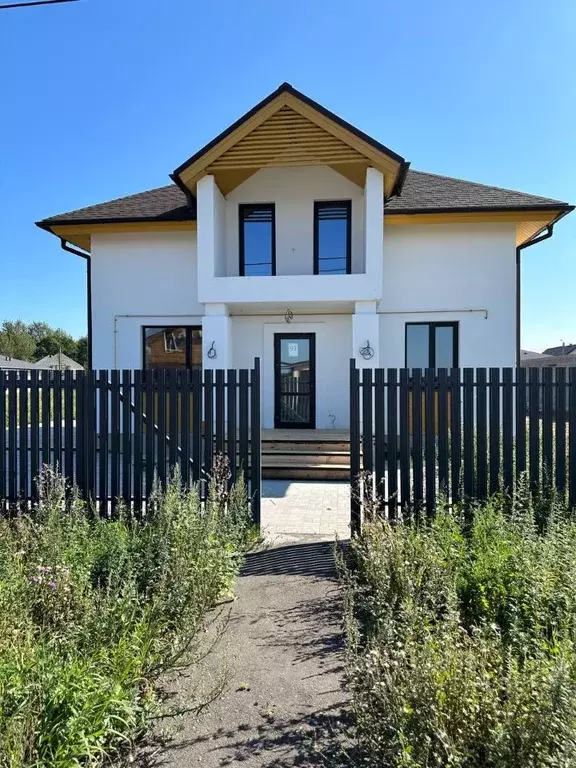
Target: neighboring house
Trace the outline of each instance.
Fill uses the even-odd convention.
[[[576,367],[576,345],[569,344],[556,347],[547,348],[543,353],[528,353],[522,352],[522,365],[526,367]],[[525,353],[531,357],[524,358]]]
[[[45,219],[37,224],[61,239],[64,248],[86,258],[88,271],[89,340],[92,368],[137,368],[163,365],[212,368],[244,368],[261,358],[263,426],[347,427],[349,405],[348,368],[352,357],[360,368],[419,366],[513,366],[519,362],[520,250],[551,234],[554,224],[573,208],[560,201],[413,170],[405,159],[285,83],[173,172],[170,185]]]
[[[82,366],[64,353],[58,353],[53,355],[48,355],[44,357],[37,362],[37,365],[45,369],[62,370],[71,370],[76,371],[83,370],[83,366]]]
[[[561,357],[570,356],[576,361],[576,344],[562,344],[561,346],[548,348],[544,350],[543,354],[548,356]]]
[[[0,355],[0,370],[18,370],[45,369],[41,364],[17,359],[10,356]]]

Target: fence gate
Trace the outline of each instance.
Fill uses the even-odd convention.
[[[561,368],[367,369],[359,370],[351,359],[350,378],[350,441],[351,521],[353,533],[359,532],[364,506],[377,504],[380,513],[391,519],[433,514],[439,493],[452,503],[468,498],[484,499],[495,492],[510,490],[519,476],[526,473],[533,491],[553,489],[572,506],[576,506],[576,368]]]
[[[163,487],[177,465],[185,484],[197,483],[202,498],[206,497],[208,480],[218,455],[227,456],[232,484],[241,470],[247,482],[255,524],[260,522],[261,476],[260,366],[257,358],[253,369],[204,371],[175,369],[74,371],[0,371],[0,510],[17,503],[34,501],[37,497],[36,477],[44,464],[57,469],[78,487],[83,497],[94,501],[104,515],[114,512],[119,500],[137,510],[148,499],[156,479]]]

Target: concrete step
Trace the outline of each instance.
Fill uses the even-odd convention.
[[[264,479],[284,479],[307,480],[338,480],[345,481],[349,479],[349,466],[329,464],[301,465],[271,464],[262,465],[262,475]]]
[[[325,452],[319,453],[303,451],[262,453],[262,465],[281,465],[292,466],[292,465],[305,467],[310,466],[315,466],[320,464],[333,465],[349,466],[350,460],[349,453],[343,452]]]

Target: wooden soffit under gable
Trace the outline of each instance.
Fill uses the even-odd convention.
[[[327,165],[358,185],[363,186],[367,167],[375,167],[383,173],[386,198],[399,190],[408,165],[402,158],[301,94],[286,83],[276,91],[180,167],[172,175],[194,193],[197,182],[205,175],[213,174],[222,193],[226,195],[260,169],[268,167],[309,166]]]

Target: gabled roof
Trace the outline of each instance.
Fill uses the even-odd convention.
[[[0,370],[16,370],[39,369],[45,369],[40,363],[35,363],[14,358],[10,356],[0,355]]]
[[[572,205],[557,200],[434,174],[412,170],[408,170],[401,195],[386,202],[385,211],[390,214],[403,214],[484,211],[572,210]],[[50,217],[37,224],[48,230],[52,224],[101,224],[123,222],[144,222],[196,221],[195,205],[191,204],[182,190],[174,184],[162,187]]]
[[[37,365],[43,368],[47,368],[59,370],[63,370],[67,369],[72,370],[83,370],[83,366],[64,353],[59,353],[52,355],[47,355],[38,361],[37,360]]]
[[[405,159],[296,89],[288,83],[284,83],[176,169],[171,176],[177,184],[194,192],[196,184],[206,173],[214,175],[219,188],[225,195],[261,168],[275,166],[327,165],[359,185],[363,185],[367,166],[372,166],[383,172],[386,197],[399,193],[409,164]]]
[[[576,352],[576,344],[562,344],[564,345],[549,348],[544,350],[543,354],[546,355],[560,357],[558,356],[574,355]]]

